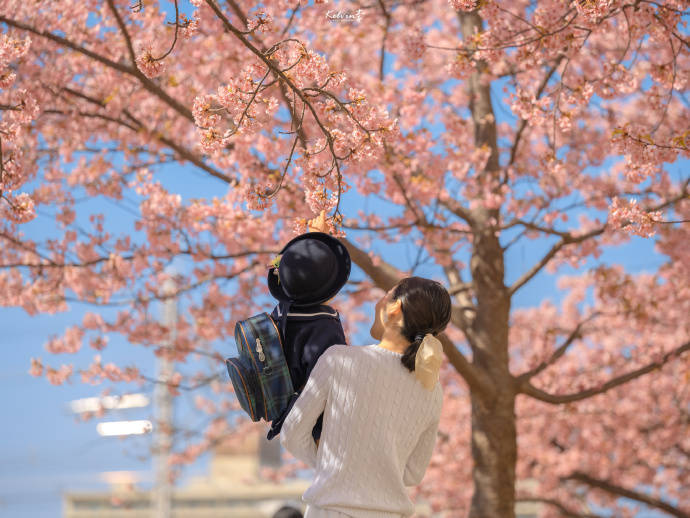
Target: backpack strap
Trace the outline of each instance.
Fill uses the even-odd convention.
[[[291,302],[282,302],[282,300],[279,304],[279,311],[283,310],[283,312],[280,318],[280,326],[281,336],[285,337],[286,326],[288,314],[291,307]],[[283,305],[282,307],[281,309],[281,305]]]

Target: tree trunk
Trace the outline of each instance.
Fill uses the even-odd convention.
[[[474,463],[473,470],[474,489],[469,518],[513,518],[515,514],[515,471],[517,456],[515,409],[515,392],[508,361],[508,331],[510,307],[510,297],[503,281],[503,254],[498,239],[481,219],[476,223],[484,229],[474,234],[473,254],[470,265],[477,298],[477,311],[473,326],[473,365],[490,379],[497,390],[492,399],[470,388],[472,411],[472,429],[471,446]]]
[[[492,404],[488,405],[473,393],[471,394],[472,416],[472,430],[471,447],[474,463],[473,470],[474,492],[472,497],[469,518],[515,518],[515,467],[517,455],[514,403],[515,399],[510,390],[500,390],[500,395]]]
[[[493,227],[492,219],[498,224],[499,210],[480,207],[472,211],[472,254],[470,266],[476,303],[476,314],[472,324],[472,333],[473,366],[492,381],[496,391],[491,396],[470,388],[472,411],[472,425],[471,448],[474,462],[473,471],[474,491],[469,514],[469,518],[515,518],[515,474],[517,455],[515,408],[515,388],[509,368],[508,337],[510,306],[510,295],[504,281],[504,261],[503,250]],[[477,69],[468,80],[468,90],[474,127],[475,147],[488,146],[492,152],[484,170],[475,172],[482,182],[493,180],[500,174],[495,119],[492,107],[490,85],[481,81],[481,76],[486,67],[484,62],[478,60]],[[482,20],[478,12],[458,13],[464,41],[469,42],[474,33],[482,31]]]

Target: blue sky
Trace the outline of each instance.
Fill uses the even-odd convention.
[[[67,407],[70,400],[97,395],[106,385],[90,386],[76,382],[55,388],[43,378],[34,378],[28,375],[31,357],[41,357],[50,364],[74,363],[76,367],[86,367],[96,351],[85,346],[77,355],[53,356],[43,349],[49,336],[62,334],[67,326],[80,322],[85,311],[92,310],[84,304],[72,303],[68,312],[58,314],[30,316],[18,308],[0,308],[1,344],[5,354],[0,367],[0,405],[4,423],[0,443],[0,518],[46,518],[56,516],[61,504],[61,491],[104,487],[98,476],[104,471],[131,470],[141,472],[145,480],[150,476],[151,463],[146,457],[150,440],[148,436],[123,440],[99,437],[96,431],[96,420],[78,423]],[[627,245],[614,249],[607,249],[601,258],[589,261],[587,266],[600,263],[621,263],[631,272],[654,271],[665,259],[653,251],[653,239],[634,238]],[[195,197],[217,196],[225,187],[219,182],[185,166],[166,166],[165,173],[159,176],[166,187],[181,194],[185,200]],[[526,241],[511,248],[506,258],[506,282],[510,284],[548,250],[551,240]],[[154,359],[150,350],[130,345],[113,336],[110,345],[102,352],[103,360],[124,364],[134,361],[144,374],[154,376]],[[537,305],[546,298],[557,301],[560,295],[554,284],[554,276],[543,272],[515,295],[513,307],[528,307]],[[400,212],[396,208],[375,198],[363,199],[351,191],[342,195],[341,210],[346,217],[356,217],[357,210],[374,211],[383,218]],[[83,203],[83,210],[104,212],[109,228],[128,228],[134,217],[109,201],[93,200]],[[412,246],[375,241],[373,249],[397,267],[406,270],[417,255]],[[49,214],[43,214],[25,228],[27,235],[34,239],[50,234],[54,223]],[[178,421],[193,430],[204,420],[197,414],[190,420],[189,400],[177,401],[176,413]],[[149,418],[149,408],[108,413],[106,420]],[[368,324],[348,340],[351,344],[362,345],[371,343]],[[442,272],[426,263],[414,274],[442,278]],[[209,456],[205,456],[187,471],[187,475],[204,473]],[[675,179],[685,175],[686,162],[668,166]],[[362,280],[365,275],[353,264],[351,280]],[[506,120],[506,111],[494,106],[498,121]],[[437,124],[426,124],[435,136],[442,130]],[[496,102],[503,98],[499,84],[494,89]],[[275,303],[267,297],[263,302],[268,310]],[[234,344],[227,343],[227,355],[233,354]],[[561,271],[570,275],[574,270],[566,268]],[[116,389],[123,392],[126,387],[117,385]],[[356,234],[350,231],[348,238],[353,239]],[[150,392],[150,385],[142,390]]]

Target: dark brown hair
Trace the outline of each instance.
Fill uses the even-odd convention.
[[[415,276],[402,279],[397,285],[392,293],[392,298],[389,303],[401,300],[401,309],[403,317],[403,324],[400,330],[401,335],[411,342],[400,360],[409,371],[414,371],[416,355],[422,339],[415,340],[415,335],[431,333],[435,336],[445,329],[451,317],[452,304],[450,295],[443,285],[436,281]]]

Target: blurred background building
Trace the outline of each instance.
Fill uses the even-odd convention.
[[[280,442],[276,439],[266,440],[264,426],[258,426],[240,442],[220,444],[213,449],[209,471],[206,476],[192,478],[186,485],[172,489],[171,518],[270,518],[277,509],[287,504],[304,511],[304,505],[301,501],[301,496],[311,483],[307,480],[295,479],[279,483],[263,480],[258,475],[262,467],[277,467],[280,463]],[[65,492],[63,500],[64,518],[152,518],[152,496],[150,491],[137,488],[135,476],[115,473],[110,478],[110,489],[102,492]]]
[[[269,441],[265,439],[265,426],[258,423],[256,427],[239,442],[219,444],[213,451],[208,475],[192,478],[186,485],[172,489],[171,518],[270,518],[282,505],[290,505],[304,512],[305,506],[300,497],[310,485],[310,480],[296,479],[276,483],[260,479],[259,474],[261,467],[278,467],[281,461],[280,442],[276,439]],[[135,475],[130,472],[115,472],[108,475],[110,489],[100,492],[65,492],[63,500],[64,518],[152,518],[152,496],[150,491],[137,488]],[[517,518],[537,518],[537,505],[520,502],[516,507]],[[429,505],[421,503],[417,507],[416,517],[432,517]],[[441,513],[437,518],[460,518]]]

